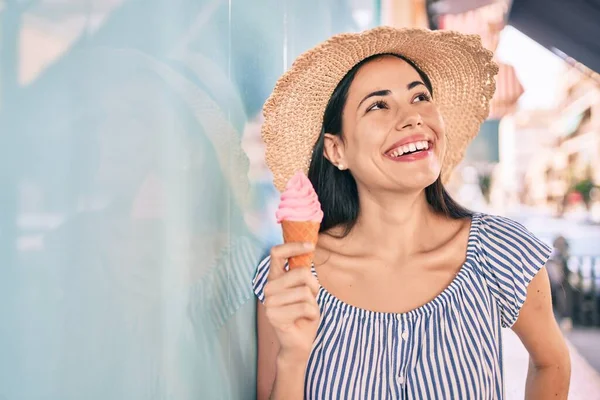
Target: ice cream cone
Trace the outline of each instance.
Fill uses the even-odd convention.
[[[277,220],[282,226],[282,230],[285,243],[299,242],[316,244],[323,215],[317,195],[310,181],[303,172],[300,171],[288,181],[285,191],[281,194],[281,200],[276,215]],[[314,252],[304,254],[288,259],[289,269],[300,267],[311,267],[314,256]]]
[[[317,242],[320,224],[319,222],[309,221],[289,221],[283,220],[281,223],[282,227],[284,242],[287,243],[295,242],[310,243],[316,244]],[[300,256],[291,257],[288,261],[290,270],[297,267],[310,267],[312,264],[314,256],[314,252],[298,255]]]

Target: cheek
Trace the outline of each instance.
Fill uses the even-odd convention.
[[[425,123],[437,134],[443,133],[444,129],[444,123],[443,118],[436,105],[434,104],[429,104],[422,113],[421,115]]]
[[[436,136],[438,146],[441,150],[445,150],[447,139],[445,125],[443,119],[441,115],[435,107],[432,107],[431,112],[427,113],[423,118],[428,127],[431,129]]]
[[[347,141],[346,145],[345,154],[347,161],[355,170],[367,168],[372,162],[373,157],[378,155],[389,128],[385,128],[380,121],[373,120],[369,121],[360,122],[352,132],[346,136]]]
[[[389,133],[391,127],[391,123],[389,119],[382,117],[377,118],[373,117],[374,118],[365,118],[358,123],[354,132],[354,143],[363,150],[374,148],[378,150],[382,143]]]

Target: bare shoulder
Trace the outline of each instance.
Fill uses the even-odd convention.
[[[458,218],[453,218],[443,215],[439,215],[430,222],[429,228],[423,232],[427,235],[427,242],[429,242],[433,248],[430,250],[442,249],[446,247],[453,248],[461,248],[465,247],[471,230],[472,222],[472,217]]]

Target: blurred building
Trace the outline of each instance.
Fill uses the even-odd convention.
[[[513,115],[503,119],[500,131],[500,171],[497,190],[502,191],[502,200],[505,206],[514,206],[521,203],[538,204],[545,204],[550,188],[550,183],[546,178],[548,164],[552,162],[554,155],[555,137],[551,129],[554,110],[521,110]],[[558,191],[562,193],[562,189]]]
[[[504,184],[511,195],[521,194],[521,202],[536,206],[553,206],[560,214],[566,205],[568,193],[577,183],[588,179],[597,185],[600,183],[600,82],[596,74],[582,67],[569,67],[565,62],[565,68],[556,109],[546,110],[524,110],[517,113],[513,118],[505,119],[503,125],[501,147],[507,150],[502,162]]]
[[[600,75],[584,69],[581,65],[579,68],[571,68],[565,77],[562,103],[560,112],[557,113],[556,130],[559,136],[558,141],[558,150],[567,161],[566,166],[571,179],[576,181],[590,178],[598,184],[600,180]]]

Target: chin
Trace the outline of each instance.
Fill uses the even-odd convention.
[[[423,172],[404,177],[401,182],[399,182],[402,187],[412,190],[422,190],[431,185],[438,179],[440,175],[440,171],[433,171],[427,172]]]

